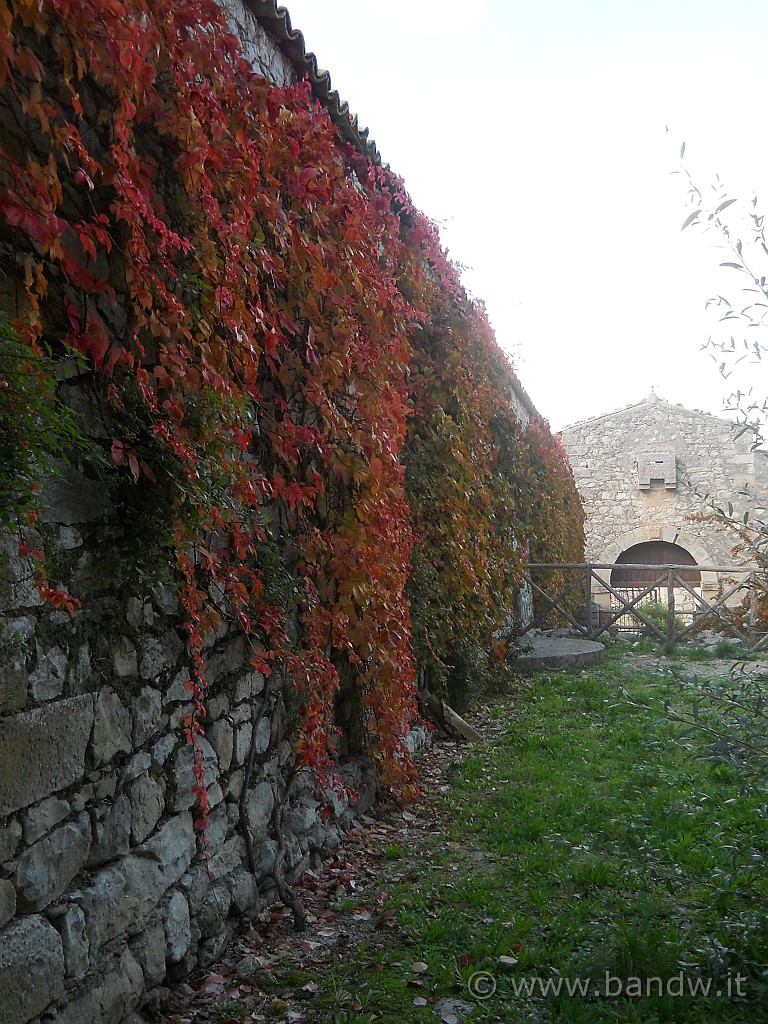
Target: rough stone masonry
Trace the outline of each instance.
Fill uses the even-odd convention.
[[[651,541],[664,541],[685,548],[699,564],[732,566],[734,535],[701,516],[708,506],[705,497],[724,506],[731,500],[738,515],[759,510],[768,495],[768,456],[763,451],[750,451],[751,434],[741,432],[734,422],[666,402],[652,393],[647,399],[614,412],[565,427],[561,433],[586,510],[586,558],[592,563],[613,563],[629,547]],[[718,579],[702,574],[704,589],[716,589]]]

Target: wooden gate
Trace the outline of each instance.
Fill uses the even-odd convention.
[[[748,647],[758,650],[768,646],[768,630],[760,628],[757,619],[758,601],[765,602],[768,591],[768,574],[765,569],[700,565],[695,567],[701,572],[715,573],[722,582],[716,597],[708,599],[690,584],[691,566],[612,563],[576,564],[556,564],[538,563],[527,566],[525,578],[534,596],[536,610],[532,621],[522,628],[524,633],[534,628],[546,628],[553,618],[593,639],[606,632],[630,631],[621,622],[635,624],[631,632],[647,632],[673,645],[703,628],[714,628],[739,639]],[[642,571],[647,584],[627,591],[616,587],[606,580],[605,574],[616,569]],[[666,627],[662,628],[647,617],[641,609],[650,599],[666,605]],[[747,609],[737,616],[727,602],[739,594],[749,598]],[[682,617],[676,606],[675,591],[684,593],[693,610]],[[568,582],[557,587],[547,587],[545,575],[554,571],[569,578]],[[595,601],[595,595],[610,596],[610,608],[603,607]]]

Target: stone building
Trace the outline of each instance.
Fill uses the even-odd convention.
[[[706,514],[709,502],[724,508],[731,501],[737,514],[758,512],[764,500],[768,505],[768,452],[750,450],[752,433],[741,433],[735,422],[666,402],[652,392],[646,399],[622,409],[562,428],[561,433],[586,510],[586,559],[592,563],[636,563],[692,565],[684,577],[693,588],[712,594],[726,581],[724,573],[700,571],[692,566],[730,566],[743,563],[743,557],[734,557],[735,533],[713,522]],[[617,588],[639,587],[649,577],[638,570],[602,570],[601,576]]]

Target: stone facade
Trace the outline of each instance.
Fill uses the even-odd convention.
[[[739,435],[739,428],[731,421],[669,403],[652,394],[647,399],[623,409],[563,428],[561,433],[586,510],[586,560],[595,563],[613,563],[627,549],[647,541],[665,541],[686,549],[699,565],[734,566],[734,534],[700,517],[710,500],[724,507],[730,500],[737,513],[754,512],[768,502],[768,458],[764,452],[750,452],[750,433]],[[715,573],[702,573],[703,590],[716,590],[719,581]]]

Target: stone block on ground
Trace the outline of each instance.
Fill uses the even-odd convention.
[[[143,991],[144,980],[141,967],[128,949],[118,957],[114,957],[100,968],[96,985],[80,997],[71,1002],[56,1015],[56,1024],[115,1024],[138,1005]]]

